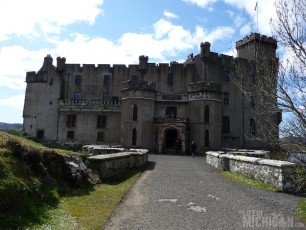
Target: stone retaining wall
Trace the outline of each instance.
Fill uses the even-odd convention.
[[[282,191],[293,191],[295,185],[294,180],[295,176],[294,169],[296,166],[296,164],[290,162],[258,158],[255,157],[239,156],[234,155],[234,153],[228,154],[224,154],[224,152],[206,152],[206,162],[211,165],[220,170],[225,171],[237,172],[245,175],[250,178],[259,180],[267,184],[273,185]]]
[[[92,156],[87,158],[89,160],[90,168],[94,170],[99,173],[100,180],[111,177],[121,173],[128,169],[135,168],[142,168],[147,164],[148,160],[148,150],[140,150],[138,149],[133,152],[131,148],[129,152],[124,152],[101,155]]]

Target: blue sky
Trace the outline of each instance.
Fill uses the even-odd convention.
[[[200,42],[211,42],[211,50],[214,52],[234,55],[234,46],[236,41],[253,32],[257,32],[257,12],[258,14],[258,32],[267,35],[271,35],[269,21],[275,16],[274,0],[258,1],[258,12],[254,10],[257,0],[114,0],[29,0],[25,1],[11,0],[0,0],[0,122],[17,123],[23,123],[22,115],[24,96],[26,86],[25,77],[27,71],[38,71],[42,65],[43,59],[47,54],[51,54],[55,61],[57,56],[66,57],[67,63],[94,64],[136,64],[140,55],[149,55],[149,61],[158,63],[174,61],[183,62],[190,53],[198,54]]]

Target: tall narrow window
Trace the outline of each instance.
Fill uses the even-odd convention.
[[[229,133],[230,131],[230,121],[229,116],[223,116],[222,119],[222,132],[225,133]]]
[[[104,132],[98,132],[97,135],[97,141],[100,142],[104,142],[105,140]]]
[[[74,131],[68,131],[67,134],[67,140],[74,140]]]
[[[254,119],[250,119],[250,134],[254,136],[256,135],[256,127],[255,120]]]
[[[106,128],[106,121],[107,119],[105,115],[98,115],[97,118],[97,128]]]
[[[76,114],[69,114],[70,115],[67,115],[66,125],[69,129],[70,128],[76,127]]]
[[[224,92],[224,104],[229,104],[229,93]]]
[[[137,121],[138,115],[138,106],[136,104],[133,106],[133,110],[132,119],[133,121]]]
[[[209,106],[205,106],[204,115],[204,123],[209,123],[209,114],[210,116],[209,112],[210,114]]]
[[[36,135],[37,139],[43,139],[44,137],[44,130],[37,130],[37,131]]]
[[[255,105],[255,96],[251,95],[253,96],[250,96],[250,103],[251,107],[254,107]]]
[[[103,92],[103,100],[110,100],[111,98],[110,94],[108,93],[110,92]]]
[[[205,130],[205,144],[204,142],[205,147],[209,147],[210,145],[209,131],[207,130]]]
[[[74,95],[74,100],[76,103],[80,103],[79,102],[81,98],[81,93],[79,92],[75,92]]]
[[[253,84],[254,84],[256,80],[255,76],[250,74],[249,77],[249,82]]]
[[[77,74],[76,76],[75,74],[75,84],[77,85],[81,85],[81,82],[82,76]]]
[[[224,71],[223,76],[223,80],[225,81],[229,81],[229,72],[228,71]]]
[[[177,116],[177,106],[166,106],[166,115],[167,117],[171,117],[176,118]]]
[[[132,83],[137,83],[138,81],[138,75],[134,74],[133,76],[132,74]]]
[[[168,74],[167,77],[167,84],[169,85],[173,85],[173,74]]]
[[[132,133],[132,144],[134,147],[137,143],[137,132],[136,128],[133,128]]]
[[[104,87],[107,88],[110,86],[110,75],[104,75],[103,84]]]

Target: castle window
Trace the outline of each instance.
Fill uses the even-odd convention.
[[[66,125],[69,129],[70,128],[76,127],[76,114],[69,114],[70,115],[67,115]]]
[[[167,84],[169,85],[173,85],[173,74],[168,74],[167,77]]]
[[[229,104],[229,93],[224,92],[224,104]]]
[[[105,115],[98,115],[97,118],[97,128],[106,128],[106,124],[107,118]]]
[[[177,106],[166,106],[166,115],[167,117],[171,117],[176,118],[177,116]]]
[[[36,138],[39,139],[43,139],[44,137],[44,130],[37,130],[36,134]],[[32,127],[31,126],[31,128],[32,128]]]
[[[134,147],[137,143],[137,132],[136,128],[133,128],[132,133],[132,144]]]
[[[223,116],[222,119],[222,132],[225,133],[229,133],[230,131],[230,121],[229,116]]]
[[[207,130],[205,130],[205,141],[204,145],[205,147],[209,147],[210,145],[209,131]]]
[[[209,106],[205,106],[204,115],[204,123],[209,123],[209,114],[210,116],[209,112],[210,114]]]
[[[97,141],[100,142],[105,142],[105,137],[104,132],[98,132],[97,135]]]
[[[255,120],[254,119],[250,119],[250,134],[254,136],[256,135],[256,127]]]
[[[104,75],[104,78],[103,83],[104,87],[109,87],[110,85],[110,75]]]
[[[76,103],[80,103],[79,102],[81,98],[81,93],[79,92],[75,92],[74,95],[74,100]]]
[[[81,75],[75,75],[75,84],[77,85],[81,85],[81,81],[82,77]]]
[[[107,100],[111,99],[111,97],[109,93],[110,92],[103,92],[103,100]]]
[[[138,115],[138,106],[135,104],[133,107],[132,119],[133,121],[137,121]]]
[[[132,83],[137,83],[138,81],[138,75],[134,74],[132,76]]]
[[[68,131],[67,134],[67,140],[74,140],[74,131]]]
[[[255,105],[255,96],[251,95],[253,96],[250,96],[250,103],[251,107],[254,107]]]
[[[249,75],[249,82],[253,84],[255,83],[256,79],[254,75]]]
[[[229,81],[229,72],[228,71],[224,71],[223,76],[223,80],[225,81]]]

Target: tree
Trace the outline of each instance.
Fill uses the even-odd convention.
[[[279,108],[288,116],[281,127],[280,132],[285,139],[281,144],[286,149],[291,152],[298,151],[298,152],[306,150],[306,71],[306,0],[278,0],[275,4],[277,18],[271,21],[271,24],[273,36],[277,39],[278,43],[284,51],[284,58],[279,62],[278,85],[278,92],[277,96]]]
[[[271,25],[273,37],[277,43],[281,52],[281,58],[278,59],[275,54],[276,44],[273,50],[273,39],[257,34],[250,35],[256,37],[254,44],[245,49],[239,55],[239,45],[238,48],[238,58],[247,58],[247,65],[240,60],[234,63],[234,74],[233,82],[242,90],[244,99],[251,105],[252,113],[256,114],[256,123],[261,123],[256,131],[257,135],[248,135],[246,137],[276,146],[280,146],[284,152],[301,152],[306,151],[306,0],[278,0],[275,2],[276,18],[271,20]],[[245,76],[238,76],[242,72]],[[247,81],[253,83],[248,85]],[[284,121],[279,125],[280,120]]]

